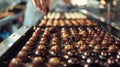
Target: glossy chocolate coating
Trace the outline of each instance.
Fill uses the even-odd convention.
[[[61,48],[57,45],[53,45],[55,46],[52,46],[50,50],[53,51],[59,51],[60,49]]]
[[[40,40],[38,44],[42,45],[40,44],[42,44],[46,45],[47,43],[48,42],[44,40],[41,40],[41,42]]]
[[[98,52],[101,50],[101,45],[98,45],[94,46],[94,47],[93,51]]]
[[[105,39],[102,41],[102,45],[107,45],[108,44],[108,40]]]
[[[20,50],[24,51],[29,52],[31,51],[31,47],[29,46],[25,46]]]
[[[38,48],[35,52],[35,56],[42,56],[46,55],[46,51],[40,50]]]
[[[58,38],[56,37],[54,38],[52,38],[51,42],[58,42]]]
[[[17,58],[19,58],[24,61],[26,61],[28,58],[28,53],[24,51],[20,51],[17,55]]]
[[[51,56],[58,56],[60,53],[60,47],[57,45],[53,45],[55,46],[52,46],[49,52]]]
[[[51,57],[53,58],[50,58],[48,63],[48,67],[60,67],[61,62],[59,58],[55,57]]]
[[[73,49],[73,46],[71,45],[65,45],[64,48],[65,53],[66,52]]]
[[[90,43],[91,45],[95,45],[96,43],[95,39],[94,41],[93,39]]]
[[[27,41],[25,45],[28,46],[33,47],[35,43],[36,42],[31,41]]]
[[[37,41],[37,37],[32,36],[29,40],[30,41]]]
[[[118,51],[118,49],[116,45],[110,45],[108,48],[108,52],[114,53]]]
[[[35,37],[39,36],[41,29],[38,27],[35,31],[32,36]]]
[[[10,67],[25,67],[24,64],[23,64],[21,59],[18,58],[14,58],[10,61],[9,66]]]
[[[37,51],[38,50],[46,51],[47,49],[48,48],[44,45],[40,45],[37,47]]]
[[[34,57],[32,61],[32,63],[31,67],[45,67],[45,65],[44,65],[42,57]]]
[[[44,45],[39,45],[37,48],[36,52],[35,50],[35,55],[40,56],[44,56],[45,55],[47,51],[47,47]]]
[[[88,47],[85,45],[81,45],[79,49],[78,48],[78,52],[84,52],[88,50]]]

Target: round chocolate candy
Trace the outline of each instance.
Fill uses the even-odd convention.
[[[38,50],[46,51],[47,49],[48,48],[44,45],[40,45],[37,47],[37,51]]]
[[[66,52],[73,49],[73,46],[71,45],[65,45],[64,48],[65,53]]]
[[[51,41],[54,42],[58,42],[58,38],[56,36],[54,39],[53,37]]]
[[[94,40],[92,40],[88,46],[92,48],[96,45],[97,42]]]
[[[45,67],[45,65],[44,65],[42,57],[34,57],[32,61],[32,63],[31,67]]]
[[[108,44],[108,40],[104,39],[102,42],[103,47],[104,46]]]
[[[35,42],[31,41],[27,41],[25,45],[28,46],[30,46],[32,48],[34,46]]]
[[[33,34],[32,36],[35,37],[39,36],[41,29],[39,28],[37,28]]]
[[[93,39],[90,43],[91,45],[95,45],[96,43],[95,39],[94,41]]]
[[[52,46],[50,50],[53,51],[59,51],[60,49],[61,48],[57,45],[53,45],[55,46]]]
[[[86,43],[84,41],[80,40],[80,42],[79,40],[75,46],[78,48],[82,45],[86,45]]]
[[[36,34],[39,34],[41,30],[38,26],[37,29],[35,31]]]
[[[84,52],[88,50],[88,46],[84,45],[81,45],[79,49],[78,50],[79,53]]]
[[[60,59],[56,57],[51,57],[53,58],[50,58],[48,63],[48,67],[61,67],[61,63]]]
[[[17,58],[19,58],[24,61],[28,60],[28,53],[24,51],[20,51],[17,55]]]
[[[31,41],[37,41],[37,37],[39,36],[33,36],[28,40]]]
[[[94,47],[93,51],[98,52],[100,52],[101,48],[101,45],[98,45],[94,46]]]
[[[24,51],[29,52],[31,51],[31,47],[29,46],[25,46],[20,50]]]
[[[41,41],[47,41],[47,38],[42,37],[40,40]]]
[[[53,45],[55,46],[52,46],[49,52],[51,56],[52,55],[53,56],[54,55],[55,56],[59,54],[60,52],[60,47],[57,45]]]
[[[17,58],[14,58],[10,61],[9,66],[10,67],[25,67],[25,65],[23,64],[21,59]]]
[[[40,40],[38,44],[42,45],[40,44],[42,44],[46,45],[47,43],[48,42],[44,40],[41,40],[41,42]]]
[[[46,53],[46,51],[44,51],[36,50],[35,53],[36,56],[44,56]]]
[[[113,53],[117,52],[118,50],[117,46],[115,45],[110,45],[108,48],[108,52]]]

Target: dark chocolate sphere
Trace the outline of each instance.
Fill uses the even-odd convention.
[[[28,58],[28,53],[24,51],[20,51],[17,55],[17,58],[19,58],[24,61],[26,61]]]
[[[73,46],[71,45],[65,45],[64,48],[65,53],[66,52],[73,49]]]
[[[32,36],[35,37],[39,36],[41,29],[39,28],[37,28],[33,34]]]
[[[49,51],[50,56],[59,56],[60,54],[60,47],[57,45],[55,45],[51,47]]]
[[[118,49],[116,45],[110,45],[108,48],[108,52],[114,53],[118,51]]]
[[[44,65],[42,57],[34,57],[32,61],[32,63],[31,67],[45,67],[45,65]]]
[[[84,52],[88,50],[88,46],[84,45],[81,45],[79,49],[78,48],[78,52]]]
[[[27,41],[25,45],[28,46],[30,46],[32,48],[34,46],[35,42],[31,41]]]
[[[50,58],[48,63],[48,67],[57,66],[58,67],[61,63],[60,59],[56,57],[51,57],[53,58]]]
[[[84,45],[84,42],[81,40],[77,42],[75,46],[78,48],[82,45]]]
[[[98,45],[94,46],[94,47],[93,51],[98,52],[100,52],[101,48],[101,45]]]
[[[29,46],[24,46],[22,49],[22,51],[30,52],[31,51],[31,47]]]
[[[60,49],[61,48],[57,45],[53,45],[55,46],[52,46],[50,50],[53,51],[59,51]]]
[[[45,56],[47,51],[45,50],[41,50],[37,49],[35,52],[35,55],[38,56]]]
[[[40,40],[38,44],[42,45],[40,44],[42,44],[46,45],[47,43],[48,42],[44,40],[41,40],[41,42]]]
[[[102,46],[103,44],[104,46],[108,44],[108,40],[104,39],[102,42]]]
[[[48,48],[44,45],[40,45],[37,47],[37,51],[38,50],[46,51],[47,49]]]
[[[40,34],[41,29],[39,27],[37,28],[36,29],[34,33],[39,34]]]
[[[33,36],[28,40],[31,41],[37,41],[37,37]]]
[[[18,58],[14,58],[10,61],[9,66],[10,67],[25,67],[24,64],[23,64],[21,59]]]
[[[47,38],[42,37],[40,40],[41,41],[47,41]]]
[[[58,42],[58,38],[56,37],[54,38],[52,38],[51,42]]]
[[[96,43],[97,42],[93,39],[90,43],[91,45],[95,45]]]

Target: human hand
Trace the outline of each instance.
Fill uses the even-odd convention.
[[[38,8],[45,14],[47,14],[49,10],[50,0],[32,0],[34,6]]]

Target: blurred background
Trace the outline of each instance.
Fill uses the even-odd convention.
[[[98,19],[116,28],[120,30],[120,22],[119,24],[120,16],[119,18],[120,12],[120,0],[71,0],[71,3],[74,8],[76,8],[81,11],[85,13],[88,12],[89,12]],[[7,38],[8,37],[13,33],[17,31],[21,26],[23,26],[24,17],[25,13],[25,9],[27,8],[26,6],[27,0],[0,0],[0,42]],[[66,4],[70,1],[69,0],[65,0],[63,1],[67,3]],[[59,5],[62,5],[60,2]],[[54,3],[55,0],[53,0]]]

